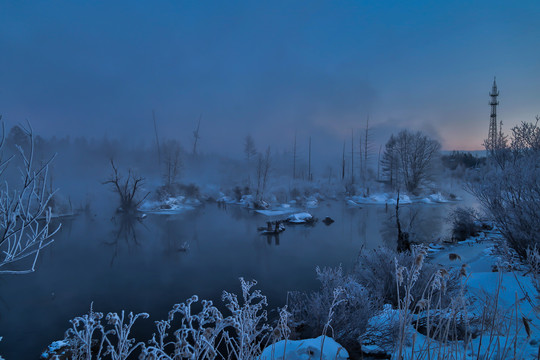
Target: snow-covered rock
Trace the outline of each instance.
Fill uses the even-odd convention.
[[[269,346],[263,350],[260,360],[344,360],[348,359],[349,355],[345,348],[330,337],[326,336],[320,336],[316,338],[301,340],[283,340]]]
[[[287,217],[287,221],[291,223],[304,223],[309,222],[313,220],[313,216],[309,213],[305,212],[300,213],[292,214]]]

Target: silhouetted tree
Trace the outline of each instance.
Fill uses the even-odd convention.
[[[144,178],[134,175],[130,168],[128,172],[128,176],[124,179],[115,165],[112,158],[110,162],[113,171],[109,179],[102,184],[111,184],[113,190],[119,195],[120,205],[118,209],[119,212],[132,213],[136,212],[140,205],[149,194],[148,193],[139,199],[139,194],[141,190],[141,186],[143,185]]]
[[[385,151],[382,162],[383,170],[391,184],[398,187],[403,184],[409,193],[413,193],[417,191],[420,186],[430,178],[434,158],[439,154],[440,146],[439,142],[426,136],[420,132],[412,133],[406,130],[402,130],[397,136],[392,135],[386,145]],[[395,184],[391,183],[395,178]]]
[[[162,145],[163,155],[163,177],[166,187],[169,188],[175,183],[179,175],[182,166],[181,153],[181,148],[179,143],[175,140],[168,140]]]
[[[257,189],[256,196],[259,200],[263,196],[265,191],[269,172],[271,165],[271,151],[269,146],[265,151],[265,155],[259,154],[258,158],[257,171]]]
[[[244,142],[244,153],[246,157],[248,173],[248,186],[250,186],[251,181],[250,177],[251,171],[251,159],[257,155],[257,151],[255,145],[255,143],[252,136],[248,134],[245,139]]]

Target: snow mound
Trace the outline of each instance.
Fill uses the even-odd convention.
[[[299,213],[293,214],[287,217],[287,221],[291,223],[305,223],[313,220],[313,216],[310,214],[306,212],[301,212],[303,213]]]
[[[351,207],[359,207],[360,205],[354,201],[349,199],[348,201],[347,199],[347,205]]]
[[[422,202],[428,204],[447,203],[451,201],[449,200],[443,196],[440,192],[429,195],[428,197],[427,197],[420,200]]]
[[[157,201],[146,201],[141,205],[140,210],[150,213],[163,214],[175,214],[180,213],[187,210],[192,210],[196,206],[201,204],[198,199],[187,199],[183,196],[176,197],[171,197],[161,202]]]
[[[407,195],[404,194],[399,196],[399,200],[400,204],[412,204],[412,201],[408,195]],[[395,205],[397,202],[395,198],[389,198],[387,202],[388,204]]]
[[[345,348],[331,338],[326,336],[320,336],[316,338],[301,340],[283,340],[271,345],[264,349],[259,359],[262,360],[335,360],[344,360],[348,359],[349,355]]]

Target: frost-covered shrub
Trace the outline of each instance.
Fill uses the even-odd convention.
[[[289,293],[289,304],[291,311],[294,325],[306,327],[303,335],[310,336],[316,336],[323,333],[330,327],[336,340],[346,344],[356,340],[365,330],[368,320],[372,316],[375,306],[367,289],[356,281],[352,276],[344,275],[342,268],[322,268],[316,267],[317,277],[321,284],[320,290],[309,294],[301,292],[295,292]]]
[[[245,281],[242,277],[240,279],[242,290],[242,302],[239,302],[237,295],[223,291],[222,300],[226,301],[226,306],[232,315],[225,319],[227,326],[234,329],[234,335],[231,336],[229,331],[224,331],[223,335],[228,348],[229,353],[236,359],[255,359],[260,355],[263,349],[260,345],[265,343],[270,334],[271,328],[267,323],[267,312],[265,309],[267,305],[267,298],[258,290],[251,292],[252,287],[256,285],[257,281]]]
[[[386,303],[390,303],[395,309],[398,305],[398,287],[396,287],[397,278],[395,260],[400,267],[409,268],[419,259],[414,253],[404,252],[398,253],[388,248],[380,247],[376,249],[370,250],[361,249],[356,264],[353,270],[352,275],[361,285],[365,287],[381,306]],[[430,282],[441,270],[439,266],[429,263],[425,263],[422,270],[418,275],[415,286],[412,290],[413,297],[418,300],[422,298],[422,294],[426,291]],[[452,296],[459,287],[459,282],[458,275],[454,272],[448,273],[444,272],[441,289],[437,291],[437,296],[440,292],[442,304],[448,304]]]
[[[117,313],[108,313],[105,319],[107,321],[106,325],[102,325],[103,313],[98,312],[94,312],[91,305],[89,313],[71,320],[72,327],[66,331],[64,341],[67,342],[71,360],[81,360],[102,359],[121,360],[128,359],[130,355],[139,348],[144,348],[144,343],[138,342],[134,339],[129,337],[132,328],[137,319],[142,318],[147,318],[148,314],[144,313],[136,314],[130,312],[126,318],[123,310],[119,316]]]
[[[527,255],[527,249],[531,246],[540,246],[540,216],[540,181],[540,153],[526,156],[506,165],[504,169],[493,169],[485,175],[482,182],[471,184],[470,188],[473,193],[509,244],[523,260]]]
[[[488,216],[493,220],[508,243],[518,254],[524,260],[527,256],[527,248],[540,246],[540,215],[540,181],[540,127],[538,123],[540,119],[538,116],[535,123],[524,123],[513,128],[510,148],[503,148],[505,156],[497,161],[491,161],[491,167],[483,174],[481,181],[470,183],[468,189],[477,199]],[[492,156],[491,160],[497,160]]]
[[[478,214],[474,209],[470,208],[458,207],[449,214],[449,219],[452,225],[452,237],[453,241],[463,241],[470,237],[478,235],[479,227],[476,222],[478,218]]]
[[[211,301],[204,300],[201,302],[202,308],[200,312],[194,314],[192,306],[199,301],[197,296],[193,296],[184,303],[174,305],[173,309],[169,313],[168,319],[155,322],[158,332],[154,334],[147,347],[143,347],[141,358],[146,359],[174,359],[172,358],[205,359],[211,360],[217,357],[217,343],[225,324],[223,316]],[[171,335],[168,331],[173,328],[173,323],[175,320],[180,322],[177,329]]]
[[[176,304],[169,313],[167,320],[155,321],[157,331],[148,342],[138,342],[129,336],[132,328],[138,318],[147,318],[148,314],[144,313],[138,314],[108,313],[103,324],[103,313],[94,312],[91,306],[89,313],[71,320],[72,327],[66,331],[64,340],[67,344],[66,352],[73,360],[121,360],[130,359],[137,355],[139,359],[152,360],[176,360],[185,359],[194,360],[233,359],[255,359],[259,357],[263,349],[271,344],[290,337],[288,322],[290,315],[285,308],[279,310],[279,318],[274,328],[267,323],[267,298],[258,290],[252,290],[257,281],[246,281],[240,277],[242,296],[240,300],[235,294],[224,292],[222,298],[231,314],[225,317],[210,301],[203,300],[199,303],[198,296],[193,296],[183,303]]]

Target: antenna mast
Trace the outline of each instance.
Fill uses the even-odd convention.
[[[490,121],[488,137],[487,142],[487,150],[492,156],[497,147],[498,141],[497,120],[497,106],[499,103],[497,99],[499,94],[496,83],[496,79],[494,77],[491,93],[489,94],[491,98],[489,104],[491,107]]]

